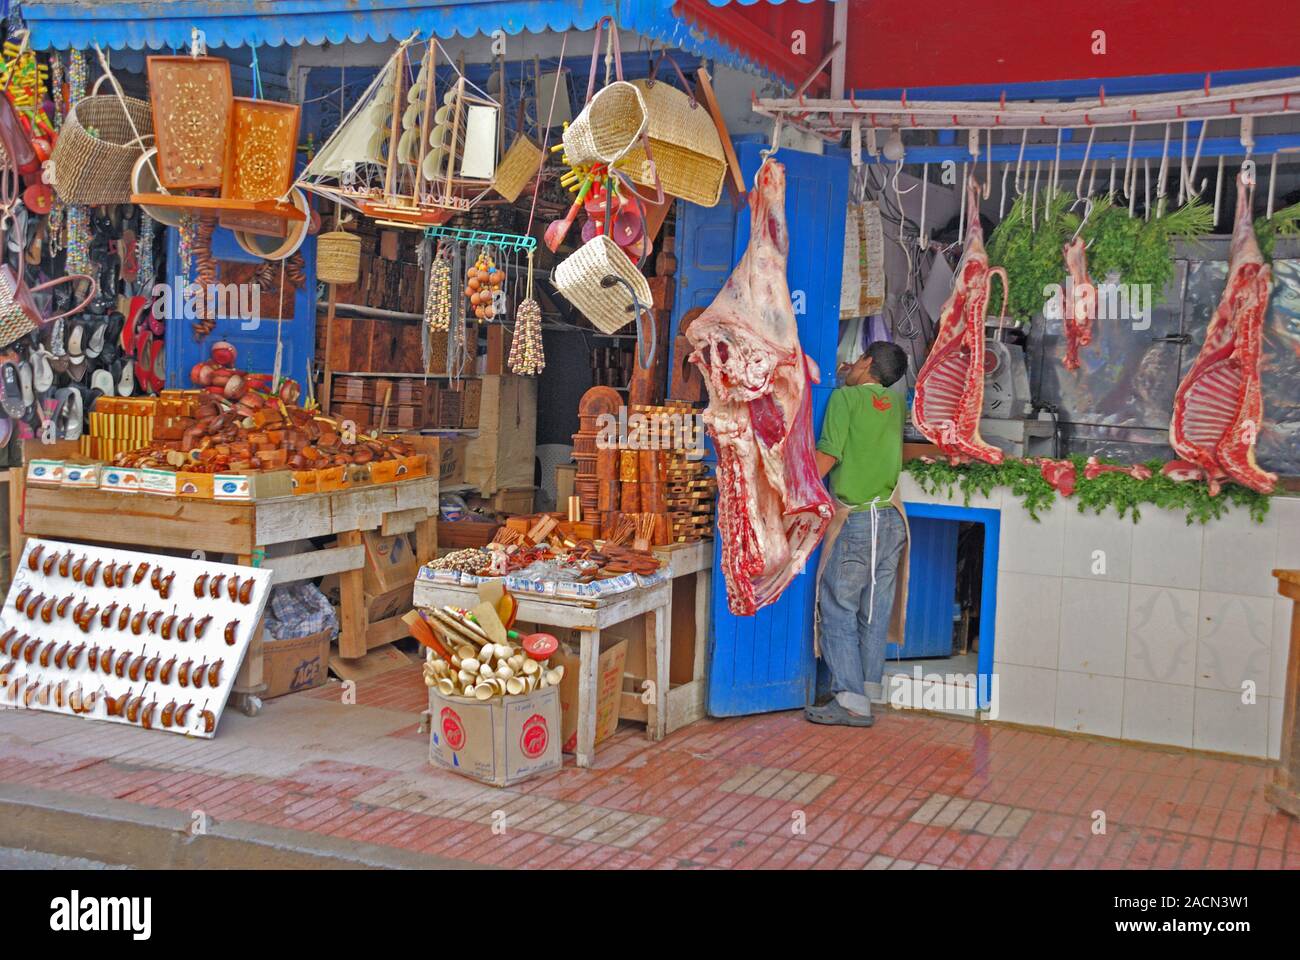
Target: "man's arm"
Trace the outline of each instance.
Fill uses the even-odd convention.
[[[819,476],[825,477],[840,459],[848,434],[847,410],[843,393],[838,389],[832,392],[823,421],[822,432],[815,454]]]

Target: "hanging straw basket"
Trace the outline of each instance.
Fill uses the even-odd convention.
[[[571,165],[594,163],[614,164],[625,156],[643,134],[649,121],[646,104],[640,89],[632,83],[620,80],[607,85],[595,94],[571,124],[565,129],[563,140],[566,158]]]
[[[602,288],[601,281],[612,273],[630,284],[642,306],[648,309],[653,298],[647,280],[636,266],[609,236],[601,234],[584,244],[555,268],[552,280],[554,287],[601,331],[611,335],[637,318],[625,287],[620,284]]]
[[[345,285],[355,284],[359,280],[360,270],[361,242],[360,237],[346,231],[336,230],[319,235],[317,242],[317,279],[324,282]]]
[[[497,168],[493,188],[498,194],[511,203],[515,202],[527,184],[537,175],[542,160],[542,151],[530,138],[521,135],[513,142]]]
[[[648,136],[652,148],[653,166],[646,162],[646,152],[641,143],[636,143],[627,153],[624,168],[633,181],[642,186],[654,186],[654,173],[658,173],[665,193],[707,207],[713,207],[719,202],[723,189],[727,166],[719,133],[710,113],[692,97],[660,80],[639,80],[634,82],[642,94],[649,113]]]
[[[54,190],[64,203],[91,206],[129,203],[132,192],[132,170],[147,147],[137,139],[153,135],[152,112],[149,103],[138,99],[111,95],[93,95],[83,99],[72,106],[51,156]]]

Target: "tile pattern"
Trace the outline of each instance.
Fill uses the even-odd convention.
[[[567,765],[556,774],[507,789],[489,788],[427,764],[427,738],[417,733],[425,688],[413,668],[360,682],[354,706],[343,702],[339,685],[271,701],[256,720],[228,712],[214,741],[198,741],[55,716],[0,710],[0,782],[174,810],[202,810],[217,822],[242,821],[502,866],[570,868],[946,869],[1219,867],[1300,869],[1300,823],[1272,810],[1263,798],[1270,768],[1259,762],[908,713],[887,713],[869,730],[811,725],[796,712],[698,722],[653,745],[630,723],[599,748],[592,770]],[[1105,815],[1105,833],[1093,833],[1098,811]]]

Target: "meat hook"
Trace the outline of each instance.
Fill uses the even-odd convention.
[[[923,250],[928,246],[928,236],[925,228],[928,187],[928,162],[923,164],[922,191],[920,214],[918,226],[918,247]]]
[[[1096,131],[1096,127],[1091,127],[1089,131],[1089,137],[1085,148],[1085,152],[1076,184],[1076,201],[1083,199],[1083,180],[1088,167],[1088,162]]]
[[[1131,126],[1125,166],[1123,184],[1123,191],[1130,201],[1130,217],[1133,210],[1132,200],[1136,182],[1136,170],[1133,161],[1133,155],[1135,143],[1136,126]]]
[[[1225,157],[1221,154],[1218,159],[1214,200],[1214,222],[1217,226],[1219,216],[1222,191]]]
[[[1023,188],[1021,180],[1021,173],[1027,141],[1028,127],[1022,131],[1022,140],[1016,164],[1015,183],[1015,190],[1018,196],[1023,193]]]
[[[1011,168],[1011,164],[1007,161],[1004,165],[1004,169],[1001,182],[1001,191],[999,205],[999,221],[1003,220],[1005,207],[1007,178]]]
[[[1272,155],[1269,174],[1270,178],[1269,188],[1267,197],[1266,218],[1272,218],[1274,211],[1275,187],[1277,175],[1278,154],[1275,151]]]

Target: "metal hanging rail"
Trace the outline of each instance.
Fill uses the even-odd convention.
[[[488,245],[506,249],[529,251],[535,250],[537,243],[536,237],[435,225],[426,228],[425,237],[432,239],[445,239],[477,245]]]
[[[1206,120],[1300,113],[1300,77],[1213,88],[1207,84],[1202,90],[1108,98],[1103,94],[1093,99],[1051,103],[1029,102],[909,101],[905,90],[898,100],[814,99],[807,98],[769,99],[753,98],[753,109],[761,115],[794,123],[801,128],[824,136],[841,134],[853,118],[869,129],[1036,128],[1112,126],[1191,120]]]

